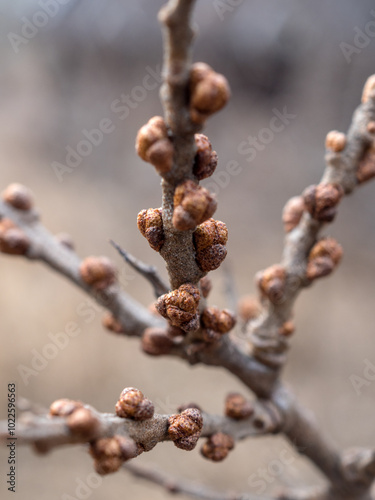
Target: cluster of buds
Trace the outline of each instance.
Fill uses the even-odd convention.
[[[191,284],[184,284],[177,289],[169,293],[162,295],[158,300],[156,304],[156,308],[163,317],[169,320],[172,325],[180,328],[186,332],[194,331],[198,329],[199,325],[198,305],[200,298],[200,293],[198,288]]]
[[[176,229],[182,231],[191,230],[211,217],[217,209],[217,202],[208,190],[198,185],[194,181],[188,180],[177,186],[174,195],[174,201],[173,224]]]
[[[195,156],[193,168],[193,172],[199,181],[209,177],[213,174],[217,166],[218,161],[218,157],[216,151],[213,151],[211,143],[205,135],[201,134],[195,134],[195,141],[197,150]]]
[[[206,458],[212,461],[217,462],[224,460],[228,456],[229,452],[234,448],[234,439],[229,435],[225,434],[221,432],[218,432],[209,437],[205,444],[203,446],[201,450],[201,454]]]
[[[276,304],[282,302],[284,298],[286,289],[286,281],[287,275],[286,271],[284,267],[278,264],[277,264],[270,267],[263,271],[258,272],[256,276],[256,281],[259,288],[263,297],[267,297],[272,303]]]
[[[302,196],[295,196],[290,199],[286,204],[283,210],[282,217],[285,232],[290,232],[296,227],[297,227],[302,217],[303,213],[305,209],[305,205],[304,200]]]
[[[26,187],[20,184],[15,183],[10,185],[2,192],[2,197],[5,202],[14,208],[18,210],[24,211],[28,211],[34,206],[33,196],[30,190]]]
[[[337,206],[344,194],[344,192],[341,186],[337,184],[320,184],[316,186],[311,186],[306,189],[303,194],[303,197],[306,209],[314,219],[323,222],[332,222],[336,214]]]
[[[244,398],[241,394],[237,393],[231,393],[227,395],[225,402],[225,415],[232,419],[237,420],[242,420],[250,417],[254,413],[254,409],[252,403]]]
[[[113,263],[106,257],[95,257],[91,256],[83,260],[80,266],[80,276],[85,283],[96,290],[103,290],[107,288],[116,281],[116,269]]]
[[[316,243],[311,250],[308,258],[308,262],[306,271],[306,275],[309,280],[312,280],[329,275],[337,266],[341,260],[343,253],[342,247],[332,238],[323,238]]]
[[[375,177],[375,143],[373,147],[368,150],[361,161],[359,163],[356,173],[357,180],[359,184],[366,182]],[[374,130],[375,128],[375,122],[371,122],[374,124]],[[375,129],[374,132],[375,134]]]
[[[201,322],[203,329],[204,340],[208,342],[212,342],[216,341],[220,339],[222,335],[228,333],[234,327],[236,323],[236,319],[232,312],[228,310],[221,310],[216,307],[208,307],[202,312],[201,317]]]
[[[116,403],[115,410],[118,417],[131,419],[137,421],[144,421],[152,418],[154,414],[154,404],[144,396],[142,392],[137,389],[129,387],[131,388],[125,388],[120,395],[118,402]]]
[[[209,116],[223,108],[230,98],[230,91],[228,83],[224,76],[215,72],[209,65],[200,62],[192,65],[190,76],[190,114],[192,122],[200,124],[204,123]]]
[[[173,156],[174,152],[173,145],[168,135],[168,131],[165,123],[162,117],[156,116],[149,120],[147,124],[142,127],[137,134],[136,143],[136,150],[138,154],[143,160],[152,164],[161,175],[168,172],[172,169],[173,163]]]
[[[10,219],[4,218],[0,220],[0,252],[11,255],[25,255],[28,251],[30,247],[30,242],[29,240],[22,230],[17,227]]]
[[[159,209],[148,209],[143,210],[138,214],[137,221],[138,228],[143,236],[146,238],[151,248],[158,252],[159,252],[162,247],[164,243],[164,236],[162,215],[162,211],[159,207]]]
[[[142,336],[141,343],[142,350],[147,354],[154,356],[165,355],[170,353],[174,345],[173,336],[180,336],[182,331],[178,328],[172,326],[166,330],[162,328],[153,327],[147,328],[144,332]]]
[[[196,445],[201,433],[203,425],[203,419],[200,410],[195,408],[189,408],[176,415],[171,415],[168,420],[168,434],[170,438],[178,448],[189,451],[195,448]]]
[[[62,417],[66,418],[66,423],[70,432],[81,439],[90,440],[96,436],[100,427],[100,422],[91,409],[83,405],[81,402],[67,399],[61,399],[54,402],[50,407],[50,415],[54,417]]]
[[[217,269],[226,257],[227,253],[226,245],[228,238],[228,231],[225,223],[215,220],[211,218],[197,227],[193,234],[194,238],[194,244],[196,251],[196,260],[198,265],[203,272],[208,272]]]
[[[106,438],[101,438],[94,441],[90,444],[90,453],[94,460],[94,466],[97,473],[103,475],[116,472],[121,466],[125,462],[135,457],[139,454],[137,444],[130,438],[116,434],[115,436]]]
[[[245,296],[240,299],[238,306],[238,313],[243,322],[247,323],[258,317],[262,311],[262,307],[257,297],[251,296]]]
[[[334,153],[338,153],[344,150],[346,146],[347,142],[347,139],[345,134],[337,131],[332,131],[327,134],[326,139],[326,148],[329,150],[333,151]]]

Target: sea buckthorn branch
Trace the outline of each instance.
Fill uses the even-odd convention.
[[[262,296],[263,310],[255,320],[249,322],[247,330],[253,346],[252,353],[259,361],[275,368],[275,384],[277,380],[277,372],[284,365],[289,344],[288,336],[293,333],[292,310],[295,302],[301,290],[311,285],[315,279],[329,275],[342,259],[342,248],[333,238],[320,238],[319,234],[326,224],[333,221],[340,201],[343,196],[349,194],[359,185],[375,176],[375,75],[368,79],[364,89],[361,104],[354,113],[352,124],[347,134],[334,131],[329,133],[326,140],[326,168],[319,185],[307,188],[302,195],[292,198],[285,207],[283,217],[286,234],[284,249],[281,263],[270,267],[257,275],[257,282]]]
[[[154,315],[123,291],[117,283],[115,269],[107,259],[90,257],[82,261],[75,252],[46,230],[39,220],[37,212],[31,207],[27,210],[18,208],[10,203],[5,191],[4,197],[5,201],[0,199],[0,251],[10,255],[21,255],[32,261],[37,260],[44,262],[53,269],[63,275],[87,293],[101,305],[112,313],[113,317],[122,325],[122,331],[131,336],[141,336],[145,328],[152,326],[159,326],[164,323],[161,319]],[[21,191],[24,186],[18,186],[16,190]]]

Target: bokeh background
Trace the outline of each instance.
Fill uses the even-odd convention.
[[[142,162],[134,153],[134,141],[138,128],[161,110],[157,85],[152,91],[139,90],[147,73],[160,73],[162,41],[156,14],[163,0],[65,0],[33,36],[18,44],[12,34],[21,35],[27,21],[41,21],[41,2],[26,0],[0,1],[1,46],[0,99],[0,189],[17,180],[32,188],[45,225],[54,233],[70,232],[81,256],[106,254],[117,262],[125,290],[146,305],[153,299],[149,285],[125,266],[107,242],[112,237],[133,254],[164,269],[162,260],[151,250],[136,228],[136,215],[141,209],[160,206],[160,182],[152,167]],[[253,273],[279,260],[283,242],[281,211],[285,201],[319,179],[324,165],[324,139],[328,130],[347,130],[366,78],[375,72],[375,39],[373,2],[369,0],[267,0],[228,1],[198,0],[195,18],[198,35],[195,45],[195,60],[203,60],[227,76],[234,94],[228,107],[207,123],[206,131],[219,155],[218,172],[224,172],[229,161],[237,161],[241,171],[237,176],[214,175],[219,203],[217,217],[227,223],[230,231],[227,265],[234,275],[238,296],[254,292]],[[151,359],[140,352],[137,342],[109,334],[101,326],[102,311],[94,308],[83,294],[43,265],[0,255],[1,300],[0,305],[1,417],[5,418],[6,383],[17,381],[17,394],[46,406],[59,397],[79,398],[102,411],[111,411],[120,391],[127,386],[140,387],[161,412],[173,412],[179,403],[194,401],[210,412],[222,412],[224,396],[231,390],[245,391],[238,381],[224,371],[199,366],[192,368],[172,359]],[[374,329],[375,226],[374,184],[369,183],[343,202],[336,223],[326,230],[344,246],[345,258],[334,276],[317,284],[301,296],[295,312],[296,332],[284,375],[303,403],[314,410],[321,426],[342,447],[354,445],[375,445],[375,380],[367,381],[358,395],[352,385],[353,374],[362,377],[366,359],[375,364]],[[242,442],[224,463],[212,464],[200,457],[198,449],[188,454],[165,443],[137,460],[220,489],[258,492],[253,484],[261,467],[279,471],[267,485],[267,494],[279,485],[319,483],[323,478],[305,460],[295,456],[288,464],[280,463],[280,452],[290,448],[283,439],[274,437]],[[47,456],[37,457],[29,449],[18,447],[17,499],[44,500],[78,498],[76,488],[92,473],[91,460],[83,448],[58,449]],[[166,499],[166,492],[121,473],[104,478],[100,486],[89,491],[90,499]],[[33,354],[50,342],[48,335],[64,331],[69,322],[77,322],[82,332],[39,373],[22,382],[19,365],[31,366]],[[87,130],[95,129],[107,117],[114,127],[81,163],[59,180],[53,168],[54,161],[64,164],[68,146],[75,149]],[[296,116],[250,163],[239,144],[268,126],[275,110],[284,110]],[[210,302],[220,306],[226,304],[223,270],[211,274],[215,285]],[[5,499],[6,450],[0,449],[1,495]],[[117,111],[122,94],[134,97],[128,114]],[[355,46],[350,61],[343,55],[343,42]],[[373,36],[355,41],[355,35],[368,26]],[[271,469],[276,459],[280,467]]]

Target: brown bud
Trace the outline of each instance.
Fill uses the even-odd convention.
[[[83,281],[90,286],[98,290],[102,290],[105,289],[116,281],[116,271],[112,262],[107,257],[88,257],[83,260],[80,266],[80,274]]]
[[[370,121],[367,125],[367,131],[371,134],[375,134],[375,121]]]
[[[30,242],[26,235],[18,227],[12,228],[3,230],[2,231],[0,227],[0,252],[11,255],[25,255],[28,251],[30,247]]]
[[[371,75],[367,80],[364,87],[362,97],[362,103],[364,103],[368,102],[370,98],[374,98],[375,96],[375,75]]]
[[[201,339],[204,343],[208,344],[212,344],[217,342],[222,338],[222,334],[214,330],[210,329],[203,328],[201,332]]]
[[[227,456],[230,450],[234,449],[234,441],[232,437],[226,434],[219,432],[212,435],[206,442],[203,446],[201,450],[201,454],[206,458],[215,462],[223,461]]]
[[[81,407],[83,408],[78,408],[70,414],[67,418],[67,424],[69,428],[72,433],[86,439],[92,439],[97,433],[99,429],[100,425],[98,420],[89,408]]]
[[[52,403],[50,407],[49,412],[51,416],[56,416],[65,417],[71,414],[76,410],[83,407],[83,405],[81,402],[67,399],[59,399]]]
[[[212,283],[209,277],[207,275],[200,280],[200,287],[201,293],[204,298],[207,298],[212,288]]]
[[[263,296],[267,297],[272,303],[279,303],[283,300],[285,292],[286,280],[286,271],[284,267],[278,264],[272,266],[261,272],[257,273],[256,277],[256,281],[259,288]]]
[[[326,137],[326,148],[331,150],[336,153],[343,151],[345,147],[347,142],[346,135],[343,133],[334,130],[334,131],[329,132]]]
[[[375,177],[375,149],[370,149],[359,163],[358,168],[356,173],[357,179],[359,183],[363,183]]]
[[[155,307],[163,317],[170,320],[171,324],[180,328],[187,332],[197,330],[199,326],[198,306],[200,298],[199,288],[191,284],[183,284],[178,289],[159,297]]]
[[[69,234],[65,233],[60,233],[56,235],[55,236],[56,240],[58,240],[60,244],[71,250],[74,250],[74,242],[72,238]]]
[[[195,141],[197,149],[194,162],[193,171],[198,180],[202,180],[211,176],[214,172],[217,166],[218,161],[217,152],[212,150],[212,146],[209,140],[205,135],[201,134],[195,134]]]
[[[250,321],[256,318],[260,315],[262,308],[258,298],[251,296],[245,296],[240,299],[238,307],[238,313],[242,320],[246,322]]]
[[[139,156],[145,161],[153,164],[159,173],[165,173],[170,171],[173,165],[173,153],[174,155],[173,145],[168,136],[167,128],[162,117],[157,116],[150,119],[149,122],[140,129],[137,135],[136,144],[136,149]]]
[[[138,453],[136,444],[132,439],[117,435],[110,438],[102,438],[95,441],[90,444],[90,453],[94,460],[95,471],[102,475],[115,472],[119,469],[123,462],[135,457]]]
[[[118,401],[116,405],[116,413],[119,417],[124,418],[130,418],[134,420],[139,421],[147,420],[153,417],[154,413],[154,406],[151,401],[144,397],[143,393],[137,389],[133,388],[125,388],[122,392]]]
[[[337,266],[341,260],[343,253],[342,247],[332,238],[323,238],[315,244],[309,254],[306,275],[308,279],[312,280],[329,275]]]
[[[194,448],[200,436],[203,425],[203,419],[200,411],[194,408],[190,408],[177,415],[170,416],[168,422],[169,423],[168,432],[169,436],[174,443],[176,447],[190,451]]]
[[[141,233],[147,240],[151,248],[159,252],[162,247],[164,243],[164,236],[162,216],[162,209],[161,208],[157,209],[152,209],[142,210],[138,215],[137,220],[137,224],[139,229]]]
[[[194,243],[196,251],[196,260],[201,270],[205,272],[211,271],[217,269],[225,258],[227,254],[227,251],[225,245],[227,243],[228,235],[228,231],[225,223],[212,219],[210,219],[199,225],[194,232]]]
[[[216,307],[207,307],[202,313],[201,318],[201,322],[203,326],[207,329],[211,329],[221,334],[224,334],[230,331],[234,327],[236,323],[236,319],[233,313],[228,310],[221,310]]]
[[[224,76],[215,72],[211,67],[204,63],[195,63],[192,67],[190,77],[190,109],[192,121],[196,123],[202,123],[212,114],[222,109],[230,98],[230,91],[228,83]]]
[[[254,409],[250,401],[246,400],[241,394],[237,393],[231,393],[226,397],[225,404],[225,413],[228,417],[236,420],[240,420],[245,419],[249,417],[254,413]]]
[[[196,409],[200,411],[202,411],[200,407],[200,406],[195,403],[183,403],[185,404],[181,404],[177,409],[178,412],[181,413],[186,410],[189,409]]]
[[[289,337],[290,336],[294,333],[295,329],[294,323],[291,321],[287,321],[286,323],[285,321],[279,330],[279,334],[285,337]]]
[[[105,475],[116,472],[119,470],[123,462],[120,457],[114,457],[104,458],[100,460],[96,459],[95,461],[94,459],[94,468],[97,474],[101,475]]]
[[[186,332],[180,328],[172,325],[170,324],[169,323],[166,332],[167,336],[172,339],[175,338],[182,337],[186,336]]]
[[[299,223],[303,214],[305,207],[304,201],[302,196],[295,196],[290,199],[286,204],[283,210],[282,216],[285,232],[289,232],[296,227]]]
[[[2,196],[3,200],[14,208],[20,210],[27,211],[31,209],[34,203],[33,200],[33,196],[30,190],[26,187],[20,184],[15,183],[10,185],[3,191]]]
[[[119,321],[114,317],[112,313],[108,312],[106,312],[103,317],[102,320],[102,325],[108,330],[118,334],[124,333],[124,329]]]
[[[142,350],[146,353],[150,355],[156,356],[160,355],[169,354],[174,345],[173,341],[168,335],[166,330],[161,328],[155,328],[151,327],[146,329],[143,334],[142,338],[141,343]]]
[[[188,180],[176,187],[174,198],[173,226],[177,229],[183,231],[194,229],[198,225],[210,218],[214,213],[217,207],[216,201],[208,190],[196,184],[192,180]]]
[[[302,194],[305,203],[305,207],[313,218],[319,221],[326,222],[332,222],[336,214],[336,207],[343,196],[344,192],[341,186],[337,184],[320,184],[317,186],[309,186]]]

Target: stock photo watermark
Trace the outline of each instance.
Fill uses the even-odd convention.
[[[357,396],[361,395],[364,388],[370,386],[375,380],[375,364],[366,358],[363,362],[364,363],[364,367],[360,376],[355,374],[350,375],[349,379],[355,392],[356,392]]]
[[[51,167],[60,183],[63,182],[65,174],[70,174],[81,165],[84,159],[88,157],[93,153],[94,149],[101,145],[105,137],[115,131],[116,127],[113,119],[107,117],[100,120],[96,127],[89,130],[84,128],[81,133],[82,137],[75,146],[67,145],[65,148],[66,153],[65,158],[65,163],[54,161],[51,163]],[[111,102],[110,110],[118,120],[123,121],[128,118],[132,111],[136,109],[141,103],[145,101],[149,93],[158,88],[162,81],[161,70],[161,66],[157,65],[155,69],[148,66],[145,69],[146,74],[143,76],[141,84],[134,86],[129,94],[122,94],[116,99]]]
[[[213,2],[213,6],[215,10],[216,13],[221,21],[223,21],[226,14],[227,12],[232,13],[235,9],[237,7],[244,3],[244,0],[214,0]]]
[[[76,485],[73,494],[63,493],[59,500],[83,500],[87,499],[91,496],[94,491],[102,485],[103,481],[102,477],[95,473],[91,473],[83,480],[79,478],[76,479]]]
[[[10,43],[15,53],[18,54],[23,46],[27,45],[39,32],[41,28],[43,28],[47,25],[51,18],[54,18],[58,13],[61,7],[71,2],[73,0],[39,0],[38,5],[40,8],[29,17],[23,16],[21,20],[22,25],[19,33],[9,32],[7,36]]]
[[[363,49],[367,48],[371,42],[375,37],[375,10],[371,10],[370,14],[374,19],[367,22],[363,29],[362,29],[357,26],[354,29],[355,34],[352,43],[342,42],[340,44],[340,48],[348,64],[350,64],[352,60],[353,55],[361,53]]]

